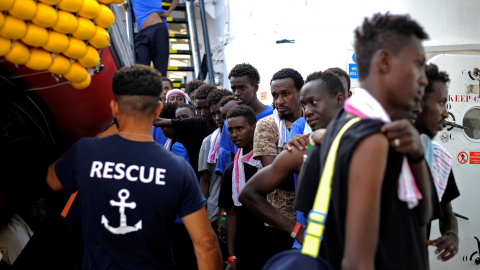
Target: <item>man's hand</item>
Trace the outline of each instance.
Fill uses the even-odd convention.
[[[236,270],[236,262],[231,262],[227,264],[226,270]]]
[[[171,12],[165,11],[167,12],[161,13],[159,13],[160,18],[161,17],[165,17],[166,18],[167,16],[168,18]]]
[[[439,254],[437,258],[438,259],[444,261],[446,261],[450,259],[455,256],[458,252],[458,250],[459,240],[457,236],[453,234],[446,234],[435,240],[428,240],[427,243],[429,245],[436,246],[435,254]]]
[[[388,138],[390,144],[397,152],[407,154],[410,158],[415,159],[420,158],[424,153],[423,147],[421,142],[419,133],[408,119],[402,119],[384,125],[381,130]]]
[[[283,149],[284,149],[290,152],[292,151],[292,146],[296,147],[297,149],[301,151],[307,148],[308,144],[309,143],[308,138],[310,134],[305,135],[299,134],[295,136],[286,144],[285,144]]]
[[[226,243],[226,222],[225,220],[221,221],[220,218],[217,223],[217,231],[219,239],[224,243]]]
[[[304,235],[306,228],[304,225],[300,225],[302,226],[300,227],[298,232],[295,238],[301,245],[303,245],[304,237]]]
[[[326,132],[326,129],[322,128],[315,131],[311,134],[311,137],[314,143],[317,144],[322,144],[323,138]]]

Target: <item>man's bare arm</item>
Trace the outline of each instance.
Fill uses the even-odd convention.
[[[210,174],[208,170],[205,170],[201,172],[201,174],[199,182],[202,194],[207,199],[209,195],[210,179]]]
[[[227,240],[228,256],[236,256],[235,251],[235,243],[237,231],[237,218],[235,209],[233,207],[229,209],[228,208],[226,219],[226,228]],[[236,269],[236,262],[230,262],[227,267],[226,269],[228,270],[232,269]]]
[[[205,208],[203,206],[202,208],[193,213],[183,217],[182,220],[192,240],[197,260],[198,267],[200,270],[205,269],[214,269],[218,270],[223,269],[220,250],[217,238],[209,222]]]
[[[428,241],[428,244],[431,245],[436,246],[435,254],[437,255],[437,259],[444,261],[446,261],[450,259],[457,254],[458,250],[459,243],[458,232],[458,223],[450,203],[448,203],[442,206],[444,217],[439,219],[439,225],[442,236],[437,239],[432,241]]]
[[[172,126],[172,122],[171,119],[166,119],[158,117],[153,120],[153,126],[158,127],[160,127],[165,126],[170,127]]]
[[[423,197],[419,202],[417,214],[418,220],[420,226],[426,226],[431,219],[432,215],[432,191],[432,182],[430,176],[429,169],[424,159],[422,159],[424,153],[423,146],[420,140],[420,136],[418,132],[413,126],[409,120],[405,119],[402,120],[394,121],[383,126],[382,131],[386,134],[390,144],[397,152],[406,154],[412,160],[417,160],[410,163],[410,167],[416,181],[417,186]]]
[[[265,196],[277,188],[284,180],[289,178],[294,172],[299,172],[303,162],[303,156],[307,151],[301,151],[293,147],[292,152],[284,151],[278,156],[271,165],[264,168],[257,172],[247,183],[240,194],[239,200],[261,219],[269,224],[288,233],[293,232],[296,222],[283,215],[268,202]],[[297,240],[301,243],[303,243],[303,226],[297,234]]]
[[[63,190],[64,188],[63,186],[56,175],[55,168],[55,166],[56,162],[52,164],[48,170],[47,176],[47,180],[46,178],[48,184],[52,190],[57,191]]]
[[[158,14],[162,17],[166,17],[170,16],[171,12],[176,8],[179,2],[179,0],[172,0],[171,6],[170,7],[166,12]]]
[[[261,162],[263,167],[265,167],[271,164],[272,164],[276,157],[277,156],[270,155],[266,155],[264,156],[260,156],[259,158]]]
[[[351,161],[349,165],[348,196],[346,223],[346,232],[344,256],[342,262],[342,269],[374,269],[375,254],[377,249],[380,218],[381,198],[381,191],[387,163],[388,153],[388,142],[386,137],[382,134],[374,134],[362,140],[354,150]]]

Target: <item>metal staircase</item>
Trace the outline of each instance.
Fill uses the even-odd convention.
[[[174,88],[184,88],[188,77],[193,79],[206,80],[211,84],[215,84],[211,52],[210,48],[204,3],[203,0],[199,0],[198,3],[193,0],[186,0],[185,2],[179,3],[175,9],[167,19],[169,32],[170,43],[168,71],[167,77],[171,79],[174,83]],[[127,26],[129,34],[130,45],[132,49],[132,53],[135,57],[134,38],[136,29],[134,26],[134,16],[132,6],[128,5]],[[198,33],[195,12],[197,6],[200,10],[203,40],[200,39]],[[162,8],[167,11],[171,5],[171,0],[162,1]],[[202,54],[200,47],[204,48]],[[191,72],[191,76],[186,75]]]

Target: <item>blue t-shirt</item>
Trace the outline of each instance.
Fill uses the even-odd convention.
[[[295,136],[299,134],[303,134],[304,132],[305,126],[307,123],[304,117],[301,117],[295,121],[292,125],[290,131],[290,136],[289,140],[291,139]],[[306,221],[302,212],[297,210],[296,211],[296,216],[297,222],[298,222],[303,225],[306,225]],[[294,243],[292,248],[298,249],[302,249],[302,245],[295,239]],[[298,177],[300,176],[296,173],[294,173],[294,176],[295,190],[297,189]]]
[[[181,157],[188,162],[190,162],[190,157],[189,159],[188,153],[186,149],[181,143],[177,142],[173,144],[171,148],[171,152],[176,155]]]
[[[154,12],[162,13],[166,12],[162,7],[162,1],[160,0],[131,0],[132,5],[134,14],[136,20],[137,32],[139,32],[142,26],[149,16],[151,14]],[[162,21],[166,24],[167,24],[167,22],[166,18],[162,17]]]
[[[219,146],[224,149],[228,151],[230,153],[237,154],[235,153],[239,150],[238,149],[230,138],[228,132],[227,120],[226,122],[225,120],[224,126],[222,130],[222,134],[220,140]],[[256,118],[257,122],[261,119],[272,114],[273,114],[273,107],[266,105],[264,109],[258,114],[257,113]],[[223,174],[224,170],[229,163],[231,163],[231,160],[230,155],[228,158],[228,163],[221,163],[217,161],[217,166],[215,171],[220,173]],[[227,158],[223,161],[226,162]]]
[[[83,138],[76,143],[55,166],[56,175],[65,189],[70,192],[78,190],[82,205],[82,221],[85,250],[83,265],[85,269],[115,269],[119,268],[132,269],[175,269],[175,264],[172,256],[171,243],[174,221],[177,214],[183,217],[195,212],[204,207],[206,202],[200,190],[196,176],[190,165],[183,159],[171,153],[155,142],[141,142],[128,140],[116,135],[103,138]]]
[[[158,143],[162,145],[166,144],[165,143],[168,139],[162,132],[161,127],[158,127],[152,126],[152,136],[154,140]]]
[[[222,148],[220,148],[219,154],[217,158],[216,168],[215,169],[215,173],[219,175],[223,175],[224,172],[226,167],[232,162],[231,159],[231,153],[228,151]]]

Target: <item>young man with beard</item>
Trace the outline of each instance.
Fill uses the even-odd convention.
[[[254,140],[254,158],[261,161],[264,167],[270,165],[278,154],[282,151],[283,147],[289,140],[289,133],[292,123],[302,116],[302,109],[300,103],[300,90],[303,86],[304,82],[303,78],[299,72],[290,68],[285,68],[275,73],[272,78],[270,83],[275,109],[273,114],[262,119],[258,122]],[[293,172],[274,191],[267,195],[267,200],[274,208],[294,222],[296,221],[296,214],[293,206],[295,198],[295,189]],[[291,248],[294,241],[288,233],[271,226],[271,224],[267,224],[264,236],[264,255],[266,261],[275,254],[283,250]]]
[[[425,93],[420,102],[421,110],[417,113],[417,117],[414,125],[421,134],[425,150],[425,158],[430,168],[442,212],[443,212],[439,219],[439,228],[442,236],[434,240],[428,241],[429,245],[437,246],[435,253],[438,260],[447,261],[457,254],[459,242],[457,220],[452,210],[451,201],[460,195],[456,184],[451,165],[452,158],[446,149],[436,142],[432,140],[439,131],[443,129],[444,120],[448,117],[448,113],[446,109],[446,104],[448,100],[448,92],[447,83],[450,81],[447,73],[438,70],[438,67],[434,64],[429,64],[426,68],[426,72],[429,83],[425,89]],[[430,229],[430,225],[428,228],[428,236]]]
[[[357,116],[364,118],[351,126],[342,136],[336,155],[332,182],[330,203],[319,254],[336,269],[424,269],[425,265],[421,255],[426,246],[426,241],[419,236],[421,228],[431,219],[431,186],[422,147],[402,147],[413,144],[392,130],[390,115],[394,109],[407,110],[412,105],[415,97],[423,95],[423,89],[428,83],[425,73],[425,54],[420,41],[428,37],[419,25],[407,16],[386,14],[376,14],[371,18],[365,19],[362,25],[355,30],[355,48],[361,88],[357,88],[354,95],[344,103],[345,109],[340,111],[331,122],[322,142],[322,147],[316,146],[310,152],[301,174],[296,208],[308,213],[312,207],[319,181],[318,177],[320,168],[324,167],[327,155],[334,139],[345,123]],[[308,234],[304,240],[304,248],[318,250],[318,244]],[[408,139],[420,140],[417,133],[416,137]]]
[[[270,204],[264,197],[277,188],[283,182],[289,179],[292,173],[299,173],[307,150],[302,150],[292,147],[292,151],[282,151],[275,159],[271,165],[261,170],[255,175],[252,178],[242,191],[240,195],[240,201],[254,213],[267,223],[278,228],[287,233],[301,244],[303,241],[304,227],[282,214]],[[340,80],[335,74],[327,72],[316,72],[309,75],[306,80],[305,85],[301,88],[300,99],[301,103],[304,108],[304,114],[307,122],[313,131],[320,129],[325,128],[333,117],[338,109],[343,107],[344,97],[344,89]]]
[[[229,112],[227,116],[229,136],[239,149],[235,156],[234,162],[228,165],[222,178],[222,182],[218,206],[227,211],[226,220],[227,239],[228,249],[228,261],[227,270],[234,269],[246,269],[250,270],[261,269],[263,264],[262,259],[262,254],[261,241],[264,228],[263,222],[255,217],[247,207],[241,205],[238,199],[239,194],[243,187],[261,166],[260,162],[253,159],[253,140],[256,122],[256,116],[254,111],[249,107],[245,105],[240,105]]]

